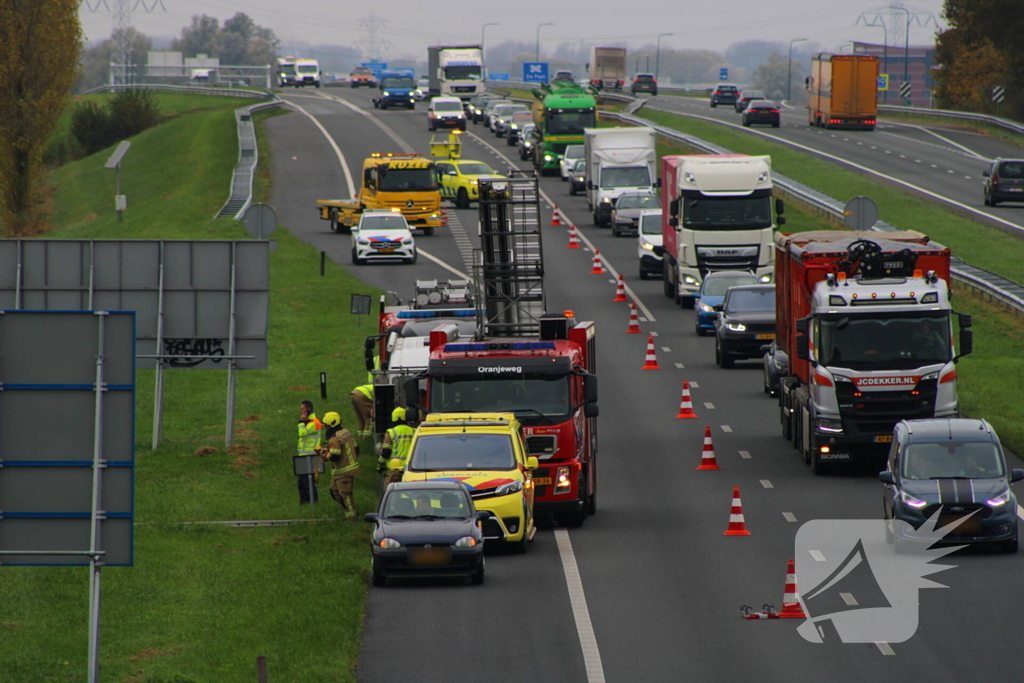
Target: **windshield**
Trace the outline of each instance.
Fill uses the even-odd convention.
[[[601,168],[600,187],[604,189],[630,187],[651,187],[651,181],[648,167],[644,166]],[[655,205],[648,208],[659,208]]]
[[[660,201],[656,196],[650,195],[626,195],[620,197],[616,203],[616,209],[656,209],[661,208]]]
[[[493,170],[485,164],[477,162],[467,162],[458,166],[462,174],[467,175],[475,175],[496,174]]]
[[[436,111],[462,111],[462,106],[460,102],[442,101],[436,101],[432,104],[432,108]]]
[[[931,363],[948,362],[952,356],[948,313],[940,313],[933,317],[908,317],[904,314],[887,314],[847,316],[824,316],[818,322],[820,341],[818,348],[819,362],[828,365],[840,364],[852,368],[864,365],[873,367],[882,365],[912,367]]]
[[[408,229],[407,222],[401,214],[395,215],[380,215],[364,216],[359,223],[359,230],[404,230]]]
[[[775,311],[775,295],[774,288],[753,290],[735,290],[729,293],[725,309],[728,313],[768,312]]]
[[[738,89],[734,86],[718,86],[718,94],[734,94],[738,92]]]
[[[595,109],[578,109],[576,110],[546,110],[547,124],[547,135],[583,135],[584,129],[596,127]]]
[[[749,196],[715,197],[702,196],[682,199],[683,227],[697,230],[727,230],[768,228],[772,226],[770,197],[753,197]]]
[[[564,416],[569,414],[569,384],[567,375],[527,374],[515,377],[486,375],[460,375],[436,377],[432,381],[431,409],[436,412],[521,412],[526,419],[539,413],[545,416]]]
[[[481,77],[481,67],[478,65],[470,66],[448,66],[444,69],[447,80],[479,80]]]
[[[384,88],[405,88],[412,89],[415,87],[412,77],[388,77],[383,79],[382,83]]]
[[[501,105],[493,110],[494,116],[503,117],[510,116],[514,113],[527,110],[521,105]]]
[[[728,277],[710,278],[706,280],[702,290],[702,295],[709,296],[717,296],[724,297],[729,288],[737,286],[757,284],[757,279],[752,275],[747,274],[741,275],[738,274],[734,277]]]
[[[355,75],[361,76],[374,75],[371,69],[367,67],[357,67],[352,71],[352,75],[357,76]]]
[[[420,435],[416,440],[410,457],[409,470],[422,472],[457,470],[511,470],[517,468],[511,439],[508,434],[493,434],[465,432],[453,434]]]
[[[566,147],[563,156],[566,159],[582,159],[585,155],[585,147],[581,145],[571,145]]]
[[[384,518],[401,519],[427,516],[436,517],[467,519],[471,514],[470,502],[465,493],[449,489],[409,489],[389,492],[384,508]]]
[[[280,71],[285,74],[295,74],[296,72],[294,64],[285,64],[280,66]]]
[[[379,191],[386,192],[408,192],[433,191],[437,189],[433,166],[427,166],[420,168],[399,168],[381,169],[379,184]]]
[[[945,442],[911,444],[906,447],[902,465],[902,473],[905,478],[915,480],[947,478],[990,479],[1004,476],[1003,460],[995,444],[990,442]]]
[[[575,162],[573,169],[574,173],[582,174],[585,173],[586,167],[586,162],[583,158]]]
[[[641,217],[641,234],[658,235],[662,234],[662,227],[661,222],[662,216],[659,214],[649,214]]]
[[[317,65],[299,65],[297,68],[299,73],[307,73],[316,74],[319,70]]]

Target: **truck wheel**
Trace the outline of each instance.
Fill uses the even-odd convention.
[[[831,473],[831,464],[824,463],[820,458],[820,452],[816,449],[812,449],[810,453],[810,466],[812,473],[819,476]]]
[[[793,437],[793,432],[791,419],[785,412],[781,404],[782,397],[780,388],[780,406],[779,411],[782,436],[787,440],[792,441]]]
[[[516,143],[514,139],[510,136],[508,136],[506,140],[507,144],[507,146],[515,146]]]
[[[330,225],[332,232],[338,233],[340,230],[338,219],[338,210],[334,207],[330,212]]]
[[[663,271],[662,275],[663,283],[663,292],[666,298],[674,299],[675,285],[670,275],[667,262],[663,262]]]
[[[461,209],[470,209],[470,201],[467,192],[465,188],[459,188],[456,198],[455,203],[456,208]]]
[[[431,226],[429,226],[422,229],[425,236],[430,236],[434,235],[435,228]]]

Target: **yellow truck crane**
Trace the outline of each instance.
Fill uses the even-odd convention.
[[[321,220],[330,220],[332,231],[347,233],[358,223],[360,215],[364,210],[377,209],[388,209],[402,213],[412,230],[421,229],[424,235],[433,235],[435,229],[443,224],[441,212],[441,199],[434,162],[418,154],[375,153],[363,161],[360,190],[358,198],[348,199],[318,200],[317,207]]]

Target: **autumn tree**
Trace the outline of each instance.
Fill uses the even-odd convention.
[[[5,236],[21,236],[39,229],[42,216],[44,173],[42,156],[46,143],[67,103],[77,74],[82,32],[78,17],[78,0],[0,0],[0,94],[0,176],[0,227]]]
[[[270,65],[276,57],[279,42],[272,30],[258,25],[244,13],[239,12],[221,25],[215,17],[194,15],[190,26],[182,29],[181,36],[172,42],[172,49],[180,51],[187,57],[193,57],[199,54],[206,54],[212,57],[218,57],[223,65]]]
[[[114,31],[112,37],[84,50],[81,56],[81,67],[77,87],[79,93],[110,83],[110,66],[120,33],[119,29]],[[135,74],[144,74],[149,52],[152,48],[152,39],[129,26],[125,31],[129,48],[129,61]]]
[[[751,79],[751,84],[754,88],[764,92],[766,99],[778,101],[786,100],[789,94],[795,99],[802,99],[803,89],[800,63],[796,58],[788,66],[785,54],[771,53],[764,62],[757,66]],[[793,79],[792,84],[787,81],[791,74]]]

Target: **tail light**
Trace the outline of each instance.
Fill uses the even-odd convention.
[[[994,186],[998,185],[999,181],[999,177],[998,177],[997,173],[994,172],[991,177],[991,182],[992,186]]]
[[[776,113],[776,114],[780,113],[780,110],[776,109],[772,109],[768,111],[771,113]]]

